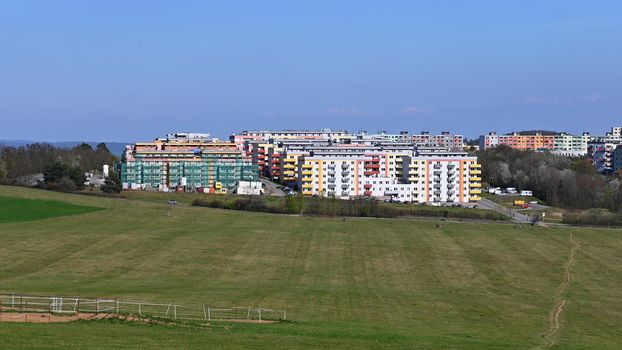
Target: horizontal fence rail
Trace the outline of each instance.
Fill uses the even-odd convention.
[[[151,317],[186,320],[229,321],[242,321],[258,322],[287,320],[287,313],[285,309],[278,310],[274,309],[250,307],[216,307],[208,305],[182,305],[174,303],[159,303],[136,301],[126,301],[118,299],[102,298],[90,298],[59,296],[47,296],[0,292],[0,312],[11,312],[30,313],[41,312],[61,315],[98,314],[125,315],[134,315],[147,318]]]

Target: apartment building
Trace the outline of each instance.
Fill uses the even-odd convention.
[[[298,178],[298,185],[304,195],[313,195],[346,199],[359,196],[370,197],[379,197],[412,203],[466,203],[480,201],[481,187],[481,169],[475,157],[470,157],[464,152],[439,151],[419,153],[413,148],[407,149],[385,149],[381,147],[364,149],[351,148],[347,149],[337,147],[332,149],[310,150],[309,155],[299,157]]]
[[[296,139],[300,140],[304,139],[313,140],[329,140],[338,141],[342,139],[348,139],[354,137],[349,132],[344,130],[336,131],[326,128],[327,129],[313,130],[268,130],[246,131],[231,135],[230,139],[232,142],[251,139],[254,140],[262,140],[266,141],[272,139],[278,139],[282,140],[289,139]]]
[[[597,171],[603,173],[612,173],[614,170],[614,152],[618,146],[622,145],[622,141],[612,141],[597,140],[588,142],[588,151],[587,153],[588,157],[592,162]]]
[[[165,138],[159,138],[152,142],[139,142],[127,146],[118,165],[118,169],[124,189],[142,189],[167,191],[171,190],[200,191],[218,188],[223,191],[234,188],[240,180],[249,181],[258,181],[258,175],[257,166],[244,160],[242,152],[231,142],[224,142],[209,138],[206,134],[198,134],[178,133],[169,135]]]
[[[495,132],[490,132],[489,134],[480,136],[480,149],[483,150],[503,145],[513,148],[513,149],[538,151],[545,150],[554,150],[555,146],[555,135],[546,135],[539,133],[529,134],[513,133],[504,135],[500,135]]]
[[[587,156],[591,160],[597,171],[604,173],[611,173],[617,170],[614,163],[618,147],[622,145],[622,127],[612,127],[609,132],[606,132],[604,136],[598,136],[592,137],[588,144]]]
[[[477,157],[470,156],[465,152],[454,152],[436,150],[424,152],[418,152],[416,156],[404,159],[404,168],[409,170],[404,172],[403,181],[415,185],[414,202],[423,203],[455,203],[476,202],[481,200],[481,165],[477,163]]]
[[[612,155],[613,161],[613,172],[616,173],[622,171],[622,144],[616,146],[616,147],[613,151],[613,157]]]
[[[585,132],[580,135],[573,135],[562,132],[561,133],[554,135],[554,147],[551,151],[555,154],[572,157],[581,157],[586,155],[587,153],[588,142],[591,140],[591,136],[589,132]]]
[[[441,147],[446,148],[452,150],[463,150],[465,144],[464,135],[451,135],[448,131],[444,131],[438,135],[432,135],[427,131],[422,131],[421,133],[416,135],[412,135],[412,141],[416,146],[421,147]]]
[[[338,150],[311,151],[309,155],[299,158],[299,185],[304,195],[315,195],[341,198],[345,199],[358,196],[377,197],[387,196],[399,198],[403,201],[411,202],[413,189],[412,185],[400,183],[395,171],[395,155],[387,152],[370,150]]]

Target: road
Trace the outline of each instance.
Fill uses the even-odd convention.
[[[502,214],[511,218],[513,222],[526,223],[531,223],[531,217],[525,215],[514,209],[507,208],[500,205],[488,199],[483,198],[478,203],[480,208],[485,209],[492,210]]]
[[[266,195],[277,196],[285,196],[285,194],[281,189],[277,188],[277,184],[269,180],[264,178],[260,178],[261,183],[262,182],[264,189]]]

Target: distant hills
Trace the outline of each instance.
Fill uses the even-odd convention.
[[[86,143],[95,148],[97,144],[102,142],[84,141],[75,141],[53,142],[40,141],[24,140],[0,140],[0,145],[8,146],[17,147],[29,144],[38,143],[46,143],[57,147],[64,148],[72,148],[82,143]],[[112,154],[118,157],[121,155],[126,145],[132,143],[107,142],[103,141]]]

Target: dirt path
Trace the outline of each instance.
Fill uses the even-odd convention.
[[[53,314],[45,312],[4,312],[0,314],[0,322],[36,323],[47,323],[70,322],[78,320],[88,320],[113,318],[118,316],[111,314],[93,314],[85,313],[69,316]]]
[[[572,246],[568,260],[564,266],[565,272],[565,276],[564,280],[554,295],[555,306],[549,315],[549,329],[544,337],[547,342],[547,347],[551,347],[555,344],[555,340],[553,338],[558,331],[560,327],[559,319],[567,300],[562,298],[562,294],[572,280],[571,269],[575,261],[575,254],[581,245],[574,239],[573,233],[570,233],[569,240]]]
[[[41,312],[29,309],[28,313],[21,310],[9,308],[4,308],[4,312],[0,312],[0,323],[5,322],[30,323],[48,323],[71,322],[79,320],[88,320],[109,319],[116,318],[121,320],[137,322],[151,323],[156,324],[174,325],[178,324],[172,321],[168,322],[164,320],[156,320],[145,317],[139,317],[128,315],[109,313],[83,313],[68,315],[62,315],[45,312]],[[248,323],[267,324],[277,323],[279,321],[269,320],[261,320],[237,319],[225,319],[221,320],[211,320],[215,322]]]

